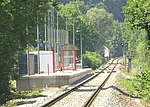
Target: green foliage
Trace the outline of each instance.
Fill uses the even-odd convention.
[[[135,69],[139,69],[139,66],[141,66],[143,70],[142,77],[142,79],[139,74],[134,81],[133,79],[133,83],[132,83],[135,89],[134,89],[137,94],[141,97],[148,99],[150,99],[150,93],[149,95],[150,88],[149,79],[148,79],[150,75],[149,68],[150,70],[150,51],[145,48],[146,47],[145,36],[146,34],[144,30],[136,29],[127,29],[126,34],[127,35],[129,36],[125,39],[128,41],[129,51],[128,49],[127,55],[132,57],[133,59],[132,58],[132,62],[134,65]],[[139,36],[136,35],[138,34]]]
[[[63,22],[64,28],[66,24],[64,23],[66,20],[68,27],[69,33],[72,34],[72,27],[74,20],[75,22],[75,32],[76,30],[81,31],[77,33],[76,31],[75,36],[76,44],[79,48],[80,46],[80,42],[78,42],[79,40],[80,35],[82,35],[82,38],[83,44],[87,44],[83,46],[83,54],[85,51],[95,51],[99,53],[103,54],[103,45],[107,47],[111,50],[112,55],[120,56],[121,54],[121,49],[120,45],[119,45],[122,39],[121,38],[121,33],[122,33],[120,29],[120,23],[116,21],[114,21],[113,16],[114,15],[108,12],[107,11],[107,10],[102,7],[98,8],[99,7],[93,7],[88,9],[84,3],[85,2],[79,1],[71,1],[70,3],[64,4],[59,5],[59,9],[58,13],[60,14],[64,14],[62,15],[65,16],[65,21],[63,17],[60,21],[61,22]],[[72,43],[72,38],[68,38],[70,39],[70,43]],[[120,52],[118,55],[117,52]],[[118,50],[115,52],[113,51]]]
[[[132,80],[125,77],[121,78],[120,77],[119,81],[122,85],[124,87],[128,90],[128,92],[132,94],[136,94],[137,93],[135,88],[133,84],[135,84],[135,81]]]
[[[38,90],[35,91],[22,93],[14,93],[12,96],[12,98],[23,98],[21,99],[30,98],[39,97],[43,95],[39,93],[41,92]]]
[[[125,18],[128,23],[129,27],[133,28],[133,27],[137,28],[141,28],[146,30],[147,34],[147,41],[148,39],[147,44],[149,46],[145,47],[148,48],[150,45],[150,12],[149,14],[150,10],[150,4],[149,0],[138,0],[140,1],[134,0],[128,0],[127,5],[128,6],[123,7],[124,12],[125,14]]]
[[[6,98],[10,100],[11,101],[6,102],[6,104],[1,103],[4,105],[1,107],[13,107],[18,105],[19,104],[24,104],[25,101],[26,103],[26,99],[39,97],[43,97],[43,95],[42,95],[40,90],[36,90],[36,91],[29,92],[25,92],[19,93],[20,92],[14,93],[9,94]],[[16,102],[15,99],[18,99]]]
[[[27,43],[29,43],[33,44],[34,41],[36,37],[36,33],[34,28],[36,28],[37,20],[37,12],[39,16],[40,17],[46,12],[44,11],[51,7],[50,5],[55,5],[53,4],[47,0],[41,0],[43,1],[35,0],[30,0],[26,1],[22,0],[2,0],[0,3],[0,49],[0,68],[1,66],[0,73],[0,103],[6,100],[8,100],[7,97],[10,93],[10,88],[9,81],[12,79],[16,79],[18,74],[19,74],[18,64],[18,59],[22,51],[23,51],[26,49]],[[39,22],[42,22],[42,18],[40,18],[39,17]],[[28,31],[28,35],[26,28],[28,27],[29,33]]]
[[[59,5],[59,9],[58,13],[60,14],[64,14],[62,15],[66,17],[65,18],[61,18],[60,22],[61,24],[62,22],[61,27],[63,23],[63,30],[65,27],[67,23],[67,25],[69,33],[69,35],[72,35],[73,31],[72,28],[74,23],[75,28],[75,41],[76,41],[75,45],[79,47],[80,47],[80,43],[79,40],[81,34],[82,36],[82,40],[83,44],[87,44],[83,46],[83,52],[84,54],[85,50],[92,51],[94,51],[93,46],[94,41],[92,40],[94,40],[94,36],[96,36],[92,33],[94,33],[93,28],[94,27],[89,24],[89,21],[86,15],[87,9],[86,5],[82,1],[78,0],[79,1],[70,1],[69,3],[62,5],[64,4]],[[70,43],[72,43],[72,37],[69,38]],[[80,32],[76,32],[77,30]]]
[[[107,29],[108,34],[107,32],[107,37],[105,45],[111,50],[111,56],[116,56],[114,57],[118,56],[122,56],[122,52],[123,53],[121,44],[123,41],[122,35],[123,35],[122,31],[123,29],[122,28],[123,24],[118,22],[119,21],[113,21],[112,25]]]
[[[102,60],[103,60],[101,55],[95,52],[92,52],[86,51],[84,55],[83,56],[83,64],[88,66],[92,68],[92,69],[96,69],[97,68],[102,64]]]
[[[150,18],[149,14],[150,8],[150,4],[149,0],[138,0],[140,1],[134,0],[127,0],[127,6],[126,6],[123,8],[125,15],[126,20],[134,27],[134,26],[141,27],[145,29],[149,29],[149,26],[148,26]]]
[[[97,7],[102,7],[106,9],[108,9],[106,10],[114,14],[114,18],[117,20],[122,21],[124,20],[124,18],[121,7],[125,5],[126,5],[126,0],[86,0],[81,0],[83,1],[84,1],[85,5],[86,5],[90,8],[94,6]],[[55,0],[57,1],[65,4],[71,2],[69,1],[74,1],[72,0]],[[77,1],[82,1],[80,0]]]
[[[146,49],[145,48],[146,43],[144,41],[140,43],[139,42],[139,46],[138,44],[135,53],[136,51],[135,59],[134,57],[133,62],[135,66],[135,67],[139,68],[137,67],[142,66],[144,70],[149,70],[150,68],[150,51]]]
[[[126,89],[127,87],[128,92],[132,94],[137,95],[137,96],[145,99],[150,100],[150,92],[149,94],[150,88],[150,71],[143,71],[141,74],[140,76],[140,74],[136,75],[136,76],[133,80],[126,77],[130,75],[126,75],[125,77],[119,79],[119,81]]]
[[[102,8],[98,8],[94,7],[90,9],[89,9],[86,14],[88,19],[88,20],[93,28],[93,47],[96,52],[103,53],[103,45],[108,46],[107,41],[108,43],[109,37],[110,39],[112,35],[113,37],[112,33],[112,29],[111,29],[113,21],[113,16],[112,14],[107,12],[106,9]],[[110,48],[109,46],[108,48]]]
[[[129,28],[128,33],[128,38],[126,38],[129,42],[129,50],[128,55],[130,55],[130,57],[133,53],[134,58],[132,61],[137,69],[138,69],[139,66],[142,66],[143,70],[142,74],[137,76],[136,79],[136,84],[134,84],[137,91],[140,96],[146,98],[146,99],[150,99],[150,93],[149,95],[150,87],[150,79],[149,81],[150,75],[150,70],[149,72],[150,66],[150,52],[149,48],[150,44],[150,22],[150,12],[149,14],[150,8],[150,4],[149,0],[138,0],[140,1],[134,0],[128,0],[127,2],[127,6],[123,7],[124,12],[125,14],[125,18],[127,22],[127,28]],[[145,30],[140,30],[140,29],[144,29]],[[146,30],[146,34],[145,32]],[[130,30],[131,29],[133,30]]]
[[[136,82],[135,84],[134,82],[134,86],[136,90],[140,96],[149,100],[150,100],[150,92],[149,94],[150,90],[150,70],[146,71],[146,70],[142,72],[140,76],[140,74],[136,76],[136,80],[135,78]]]

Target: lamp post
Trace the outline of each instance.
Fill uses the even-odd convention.
[[[57,54],[59,50],[59,16],[64,16],[61,14],[57,14]]]

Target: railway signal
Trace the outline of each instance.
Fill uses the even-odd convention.
[[[124,50],[127,51],[128,51],[128,43],[125,43]]]
[[[128,51],[128,43],[121,43],[121,45],[124,49],[124,51]]]
[[[126,53],[128,50],[128,43],[124,42],[122,43],[121,44],[122,48],[123,46],[124,54],[124,61],[125,69],[127,67],[126,62]]]

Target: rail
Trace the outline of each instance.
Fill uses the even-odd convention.
[[[110,65],[108,65],[104,68],[100,71],[102,72],[98,72],[94,75],[85,80],[78,84],[74,86],[74,87],[60,95],[48,102],[43,105],[42,107],[48,107],[54,105],[54,104],[62,99],[68,95],[79,87],[88,82],[96,77],[100,74],[112,64],[115,59],[114,59],[109,63],[108,64]]]

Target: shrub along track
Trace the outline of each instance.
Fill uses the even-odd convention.
[[[67,91],[62,94],[58,96],[52,100],[44,104],[42,107],[47,107],[51,106],[58,107],[67,106],[72,107],[76,106],[80,107],[84,105],[85,107],[90,105],[91,104],[93,100],[96,95],[104,85],[107,81],[111,75],[118,62],[119,59],[116,59],[112,60],[112,62],[107,64],[101,68],[97,69],[94,75],[83,81]],[[109,69],[109,73],[104,71],[108,71]],[[117,63],[116,62],[114,66],[114,64],[115,60]],[[97,93],[95,94],[92,93]],[[91,99],[88,99],[89,98]]]

